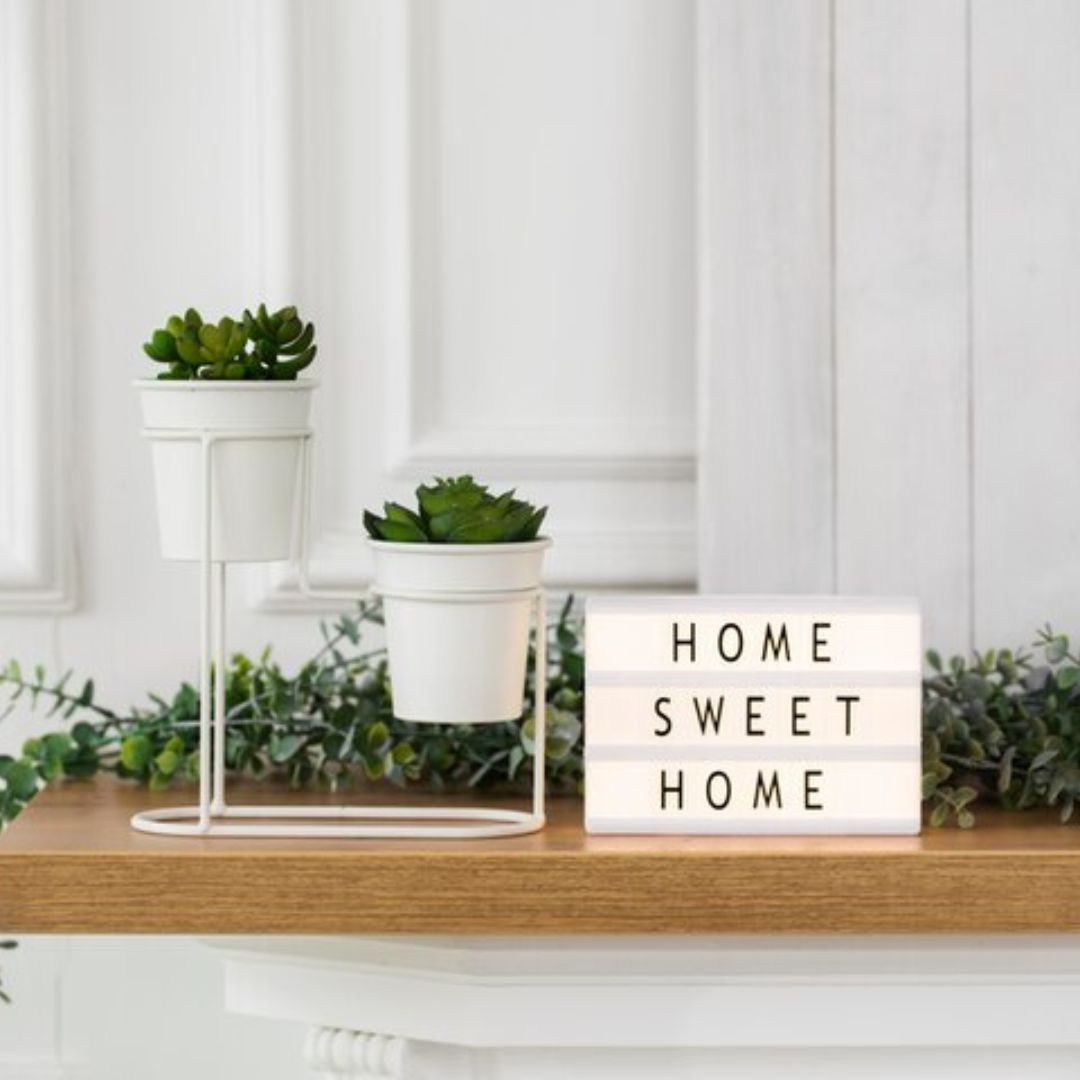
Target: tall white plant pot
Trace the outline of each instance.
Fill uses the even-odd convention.
[[[383,600],[395,716],[411,721],[449,723],[491,723],[521,718],[528,649],[530,614],[540,587],[543,557],[552,540],[543,538],[528,542],[499,544],[430,544],[369,541],[375,556],[375,589]]]
[[[165,559],[195,561],[201,557],[203,506],[203,436],[214,440],[209,477],[212,528],[210,558],[217,563],[283,560],[292,557],[300,473],[302,440],[291,435],[307,429],[315,380],[305,379],[286,382],[137,380],[145,433],[151,441],[161,550]]]

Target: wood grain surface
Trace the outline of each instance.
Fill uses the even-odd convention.
[[[1080,826],[1062,826],[1043,812],[1008,815],[982,810],[975,830],[926,830],[921,837],[861,838],[825,837],[590,837],[582,830],[580,801],[554,802],[548,828],[534,836],[488,841],[327,841],[165,838],[134,833],[127,822],[136,809],[191,801],[190,790],[155,794],[109,778],[59,785],[43,793],[0,840],[0,933],[245,933],[677,934],[690,933],[847,934],[1080,932]],[[233,791],[234,801],[278,800],[282,793],[268,785]]]

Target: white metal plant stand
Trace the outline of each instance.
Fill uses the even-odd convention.
[[[143,430],[148,439],[199,441],[201,450],[200,663],[200,775],[198,805],[153,809],[134,814],[131,825],[144,832],[171,835],[225,837],[394,838],[482,839],[525,834],[541,829],[545,823],[546,617],[544,589],[426,594],[409,591],[409,598],[456,603],[531,598],[535,615],[534,694],[535,748],[531,810],[517,810],[487,807],[232,805],[226,799],[224,673],[226,662],[226,561],[212,559],[214,450],[220,443],[237,440],[299,441],[298,493],[301,510],[299,546],[299,588],[304,595],[321,599],[358,601],[380,594],[375,587],[359,593],[315,589],[310,582],[309,565],[313,431],[309,428],[289,430]],[[212,668],[220,677],[211,679]]]

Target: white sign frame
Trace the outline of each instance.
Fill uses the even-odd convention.
[[[917,601],[905,598],[684,596],[600,596],[586,600],[585,826],[592,833],[746,834],[917,834],[921,826],[921,620]]]

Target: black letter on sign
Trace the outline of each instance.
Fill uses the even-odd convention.
[[[691,622],[689,637],[680,638],[678,623],[674,621],[672,625],[673,643],[673,662],[677,663],[679,660],[679,650],[681,646],[689,646],[690,652],[690,663],[696,662],[696,623]]]
[[[765,732],[761,729],[754,727],[753,721],[761,719],[761,713],[756,709],[764,700],[764,696],[754,695],[749,695],[746,700],[746,734],[748,737],[753,736],[764,736]]]
[[[806,713],[802,711],[801,706],[808,704],[811,699],[807,696],[797,695],[792,698],[792,736],[809,736],[810,732],[806,729],[799,726],[799,721],[806,719]]]
[[[816,784],[811,778],[820,779],[822,775],[821,770],[806,770],[804,782],[804,805],[806,810],[822,810],[823,806],[820,802],[811,800],[820,796],[820,791]]]
[[[671,698],[667,696],[656,698],[654,705],[654,709],[656,716],[664,722],[665,726],[661,728],[654,729],[654,735],[660,737],[664,737],[670,734],[672,727],[672,722],[670,717],[664,710],[664,706],[671,704]]]
[[[837,695],[837,701],[845,705],[845,732],[846,736],[851,736],[852,732],[852,705],[860,701],[860,695]]]
[[[815,622],[813,625],[813,661],[816,663],[827,663],[831,662],[831,658],[822,651],[828,647],[828,643],[824,637],[824,631],[832,628],[830,622]]]
[[[729,778],[725,772],[721,771],[715,771],[709,775],[706,786],[706,795],[710,806],[716,810],[724,810],[729,803],[731,796],[731,783]],[[717,801],[713,795],[713,784],[718,778],[722,780],[724,785],[724,793],[722,801]]]
[[[713,698],[706,698],[703,709],[700,700],[695,694],[693,701],[702,735],[706,734],[707,725],[711,723],[714,733],[720,735],[722,717],[725,700],[724,694],[717,697],[715,708]]]
[[[677,776],[678,776],[677,782],[673,784],[669,784],[667,778],[667,769],[661,770],[661,791],[660,806],[661,810],[667,809],[667,796],[670,794],[677,795],[677,809],[683,809],[683,774],[682,770],[678,770]]]
[[[785,659],[790,662],[791,656],[786,623],[781,624],[779,635],[774,637],[772,624],[767,622],[763,643],[761,660],[765,661],[771,647],[773,660],[779,660],[781,651],[783,649]]]
[[[773,771],[771,780],[766,791],[763,773],[759,769],[755,790],[753,808],[757,810],[759,799],[763,797],[766,809],[771,806],[773,797],[775,796],[777,808],[782,810],[782,799],[777,771]]]
[[[728,662],[737,661],[741,656],[744,644],[742,631],[737,623],[726,623],[721,628],[718,635],[718,647],[721,657]],[[725,639],[729,631],[733,631],[735,635],[736,646],[733,654],[729,655],[725,648]]]

